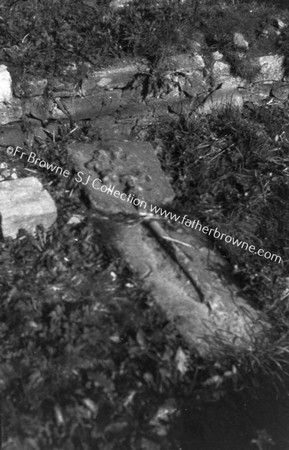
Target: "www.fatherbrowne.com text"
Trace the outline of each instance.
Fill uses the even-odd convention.
[[[265,259],[281,263],[283,259],[278,255],[274,254],[261,248],[257,250],[254,245],[249,245],[246,241],[242,241],[219,231],[218,228],[211,228],[207,226],[203,226],[198,219],[190,220],[187,215],[182,216],[178,216],[169,211],[164,210],[159,207],[151,205],[148,207],[147,202],[138,198],[131,194],[128,195],[119,191],[112,185],[108,186],[104,184],[102,180],[98,178],[92,179],[91,175],[86,175],[80,170],[75,177],[76,182],[86,186],[90,182],[92,188],[113,196],[123,201],[129,202],[138,208],[142,208],[147,212],[153,213],[172,221],[177,222],[189,228],[198,230],[205,234],[224,241],[229,244],[242,248],[251,253],[265,258]],[[33,151],[28,154],[22,151],[23,149],[18,146],[15,148],[10,145],[7,149],[7,154],[11,156],[16,156],[17,152],[22,154],[17,155],[21,160],[23,156],[27,158],[27,162],[63,176],[66,178],[70,175],[69,171],[39,158],[37,156]]]
[[[163,210],[162,208],[152,205],[148,208],[147,202],[136,197],[131,194],[128,195],[117,190],[115,186],[102,184],[102,180],[98,179],[91,180],[91,186],[95,189],[107,194],[112,195],[116,198],[120,198],[122,200],[130,203],[139,208],[142,208],[148,212],[153,213],[172,221],[177,222],[189,228],[198,230],[207,235],[212,235],[215,239],[224,240],[227,244],[231,244],[238,247],[269,260],[280,263],[282,262],[282,258],[280,256],[260,248],[257,251],[255,245],[250,245],[245,241],[240,240],[219,231],[218,228],[211,228],[207,226],[203,226],[198,219],[190,220],[187,215],[179,216],[169,211]],[[78,172],[75,181],[87,185],[90,180],[90,174],[83,183],[83,172]]]

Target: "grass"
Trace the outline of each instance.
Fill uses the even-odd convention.
[[[101,68],[110,62],[125,58],[146,58],[152,68],[162,67],[168,54],[191,51],[194,39],[202,32],[206,40],[203,51],[220,50],[232,65],[233,73],[251,79],[258,69],[251,62],[251,58],[257,54],[265,54],[271,51],[286,51],[288,39],[285,29],[279,40],[273,35],[268,39],[262,37],[262,30],[271,25],[277,12],[274,8],[250,3],[250,9],[245,1],[226,7],[220,2],[216,2],[194,0],[183,2],[168,0],[158,3],[153,0],[146,1],[136,0],[121,10],[114,10],[109,7],[111,1],[107,0],[96,2],[97,6],[92,8],[76,0],[54,0],[48,3],[44,0],[7,0],[0,2],[0,41],[2,49],[1,58],[3,62],[8,64],[11,71],[18,77],[28,74],[46,76],[64,76],[68,66],[77,63],[77,73],[69,72],[69,77],[80,77],[92,65]],[[233,31],[241,32],[251,45],[245,58],[237,56],[233,41]]]
[[[228,245],[219,240],[213,241],[230,262],[238,274],[242,288],[258,303],[270,304],[275,298],[275,280],[288,272],[287,224],[289,213],[286,200],[289,193],[288,178],[286,174],[289,154],[289,142],[286,138],[276,141],[276,135],[281,134],[284,129],[287,118],[286,109],[270,106],[265,106],[255,110],[246,109],[243,114],[231,111],[190,120],[184,117],[157,125],[153,132],[153,138],[163,139],[163,167],[172,179],[177,195],[176,207],[180,208],[188,214],[198,218],[205,224],[214,227],[229,235],[281,256],[284,264],[268,262],[261,258],[232,245]]]

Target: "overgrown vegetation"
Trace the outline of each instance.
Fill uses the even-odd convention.
[[[139,57],[146,58],[155,69],[169,53],[191,51],[194,38],[200,32],[204,34],[205,44],[211,50],[219,50],[232,65],[232,70],[236,74],[250,79],[259,70],[251,62],[251,58],[266,49],[267,53],[278,50],[278,41],[285,53],[288,39],[284,30],[280,42],[274,30],[269,39],[263,33],[265,29],[271,29],[276,8],[243,2],[227,6],[221,2],[194,0],[183,2],[175,0],[165,0],[159,3],[154,0],[136,0],[120,10],[111,8],[109,0],[97,1],[91,6],[77,0],[55,0],[48,3],[44,0],[7,0],[0,3],[0,26],[1,60],[10,65],[11,70],[15,68],[18,76],[28,73],[35,74],[65,76],[68,72],[70,79],[73,74],[80,77],[88,70],[90,63],[99,68],[112,61],[124,58]],[[243,57],[237,55],[232,36],[235,31],[241,32],[250,44],[249,52]],[[78,68],[73,69],[75,62]]]
[[[217,229],[222,232],[277,255],[281,256],[282,264],[265,260],[259,256],[217,239],[211,239],[231,264],[232,271],[239,281],[243,294],[270,315],[284,340],[283,344],[284,352],[287,347],[288,312],[285,301],[278,300],[286,287],[288,272],[288,239],[287,226],[289,215],[288,203],[289,185],[288,178],[289,144],[287,124],[288,116],[286,108],[270,105],[258,108],[247,108],[242,113],[229,110],[203,117],[188,118],[183,116],[178,120],[170,120],[155,125],[152,130],[152,140],[161,139],[163,143],[163,167],[172,178],[177,195],[175,207],[184,211],[193,217],[197,217],[205,224]]]

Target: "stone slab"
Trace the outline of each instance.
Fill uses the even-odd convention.
[[[162,170],[153,148],[148,142],[142,143],[133,142],[125,140],[112,140],[102,143],[97,142],[90,144],[84,144],[79,142],[73,143],[68,146],[68,152],[75,166],[82,172],[76,181],[90,191],[95,202],[99,208],[111,213],[127,212],[132,213],[136,213],[137,209],[127,199],[130,194],[130,199],[136,198],[142,202],[139,207],[140,211],[144,212],[145,206],[165,204],[173,200],[174,196],[174,192]],[[122,198],[113,196],[115,191],[126,194]],[[105,185],[108,188],[113,187],[113,193],[104,187],[101,185]],[[103,192],[99,189],[102,188]]]
[[[204,114],[209,114],[213,111],[228,107],[232,107],[242,109],[243,105],[243,98],[241,94],[237,89],[231,88],[224,88],[213,91],[205,101],[203,105],[198,108],[198,112]]]
[[[86,95],[96,88],[100,88],[108,90],[113,89],[122,89],[128,86],[133,80],[135,76],[139,73],[148,72],[148,67],[144,65],[141,66],[136,64],[119,64],[119,65],[110,67],[102,71],[96,71],[88,78],[83,80],[82,85],[82,94]]]
[[[72,98],[64,98],[60,100],[64,108],[64,111],[57,107],[52,110],[52,119],[66,119],[70,115],[73,120],[82,120],[91,119],[99,116],[100,115],[104,116],[114,114],[122,104],[121,95],[119,91],[114,92],[104,93],[100,93],[82,98],[78,97]],[[69,114],[65,113],[66,110]]]

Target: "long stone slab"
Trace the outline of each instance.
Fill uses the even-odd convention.
[[[155,216],[151,215],[143,223],[141,214],[137,219],[137,211],[133,202],[127,201],[131,195],[149,204],[163,205],[173,191],[161,170],[153,149],[149,143],[116,140],[85,144],[79,141],[68,145],[68,151],[75,169],[79,171],[76,180],[81,183],[91,201],[93,215],[101,232],[102,239],[110,243],[124,259],[132,271],[138,275],[144,286],[165,312],[169,320],[174,323],[190,347],[202,355],[217,354],[231,345],[239,350],[253,349],[255,336],[261,337],[268,324],[262,324],[257,311],[250,307],[243,298],[238,295],[236,286],[231,283],[229,287],[220,279],[219,270],[225,264],[208,247],[208,243],[200,240],[200,236],[188,229],[179,234],[177,229],[168,235]],[[183,244],[185,251],[180,250],[171,240]],[[131,217],[138,220],[129,222]],[[219,268],[215,272],[212,267]],[[145,211],[140,207],[140,212]]]

